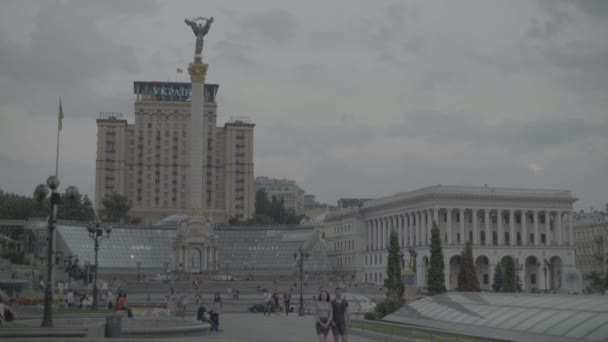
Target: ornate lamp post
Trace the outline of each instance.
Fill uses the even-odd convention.
[[[547,293],[547,272],[550,267],[551,267],[551,264],[546,258],[542,261],[544,261],[544,264],[543,269],[544,273],[545,287],[544,292]]]
[[[303,270],[304,260],[307,259],[311,255],[306,251],[301,246],[299,249],[293,252],[294,260],[296,261],[299,268],[300,288],[300,294],[299,305],[298,316],[304,316],[304,312],[303,291]]]
[[[97,285],[98,263],[98,252],[101,241],[105,239],[109,239],[112,228],[110,225],[105,225],[98,219],[94,222],[92,222],[87,225],[87,229],[89,233],[89,237],[94,241],[95,269],[94,280],[93,293],[93,297],[92,310],[96,310],[98,305],[98,289]],[[105,230],[106,234],[104,237],[104,231]]]
[[[41,204],[48,195],[48,191],[47,187],[51,189],[50,205],[48,223],[47,272],[47,279],[45,288],[44,303],[44,309],[42,327],[53,327],[52,316],[52,299],[53,295],[52,291],[53,283],[53,270],[54,256],[53,243],[55,224],[58,207],[60,203],[60,193],[55,192],[60,183],[58,178],[55,176],[51,176],[47,179],[45,187],[42,183],[36,187],[34,195],[37,201]]]

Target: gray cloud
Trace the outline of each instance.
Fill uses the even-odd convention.
[[[184,16],[216,15],[216,21],[205,41],[205,58],[210,65],[209,81],[219,83],[219,124],[232,115],[248,115],[256,122],[255,145],[256,174],[295,179],[308,191],[329,202],[344,196],[380,196],[433,184],[488,184],[506,186],[572,189],[580,199],[577,206],[603,205],[607,198],[608,150],[606,113],[608,85],[605,22],[601,2],[578,2],[491,4],[469,1],[437,3],[420,1],[414,7],[393,0],[326,2],[276,2],[277,9],[260,9],[258,3],[209,1],[202,10],[198,0],[184,0],[178,3],[115,1],[51,1],[3,1],[0,28],[0,147],[0,188],[27,194],[54,169],[54,136],[58,95],[63,96],[65,118],[62,139],[60,176],[65,186],[73,184],[92,197],[94,192],[95,116],[101,110],[123,111],[132,122],[134,80],[174,80],[176,67],[184,69],[191,59],[193,36],[182,23]]]
[[[278,45],[284,45],[291,41],[296,35],[298,28],[298,21],[292,14],[285,10],[276,8],[264,12],[248,14],[241,19],[241,28],[245,31],[253,32],[262,39]]]

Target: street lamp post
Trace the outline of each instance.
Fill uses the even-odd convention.
[[[98,288],[97,284],[98,276],[98,253],[100,242],[105,239],[109,239],[112,228],[110,225],[103,225],[101,221],[98,219],[94,222],[92,222],[87,225],[87,229],[89,233],[89,237],[94,241],[94,249],[95,271],[94,276],[93,297],[92,310],[96,310],[98,305]],[[105,230],[106,234],[104,237],[104,231]]]
[[[299,267],[300,289],[300,294],[299,305],[298,316],[304,316],[304,312],[303,291],[303,270],[304,260],[309,258],[309,252],[305,251],[303,247],[300,247],[299,249],[293,252],[294,260],[298,263],[297,266]]]
[[[232,261],[227,260],[229,261],[226,261],[226,280],[229,280],[229,266],[231,262]]]
[[[544,265],[543,269],[544,273],[545,287],[544,291],[546,294],[548,290],[547,285],[547,272],[551,265],[551,264],[545,257],[544,261]]]
[[[48,224],[48,240],[47,263],[47,280],[45,289],[44,304],[44,309],[42,327],[53,327],[52,314],[52,306],[53,268],[54,256],[53,243],[55,224],[58,207],[60,203],[60,194],[56,190],[60,184],[59,179],[55,176],[49,176],[46,182],[47,187],[51,189],[51,193]],[[42,184],[36,188],[35,195],[37,200],[41,203],[48,194],[48,189]]]

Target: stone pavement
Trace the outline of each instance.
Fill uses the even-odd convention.
[[[229,341],[242,342],[249,341],[282,342],[311,342],[318,341],[314,326],[314,318],[310,316],[299,317],[297,314],[288,316],[280,315],[265,316],[261,313],[228,313],[220,315],[220,327],[225,332],[217,333],[211,333],[202,337],[187,337],[179,338],[179,341]],[[349,337],[349,342],[371,342],[372,340],[351,334]],[[328,341],[334,342],[331,333],[328,337]]]

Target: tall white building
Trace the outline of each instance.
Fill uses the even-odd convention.
[[[98,120],[95,207],[100,210],[102,198],[113,191],[126,196],[131,200],[131,216],[143,217],[147,222],[155,222],[171,214],[183,213],[190,207],[188,202],[189,176],[189,135],[204,132],[191,132],[189,125],[191,84],[170,82],[138,82],[134,83],[135,101],[135,123],[131,124],[114,113],[104,114]],[[243,220],[254,216],[254,203],[253,124],[247,118],[234,118],[221,127],[217,127],[217,105],[215,101],[219,86],[215,84],[204,84],[205,101],[203,128],[206,132],[203,153],[204,180],[203,185],[203,210],[213,217],[214,222],[225,222],[232,217]]]
[[[411,255],[415,255],[416,286],[424,289],[427,285],[426,275],[429,266],[431,229],[434,222],[439,227],[443,248],[447,289],[456,289],[461,253],[466,241],[471,241],[480,284],[483,290],[491,290],[494,267],[507,256],[513,257],[520,271],[525,291],[558,290],[580,292],[582,278],[576,267],[575,256],[572,205],[576,200],[568,190],[548,190],[463,186],[449,186],[437,185],[381,198],[367,202],[360,208],[350,208],[328,213],[325,218],[324,227],[330,261],[334,270],[346,277],[370,283],[382,284],[386,274],[388,237],[391,230],[397,233],[403,256],[403,268],[410,264]]]
[[[304,206],[304,191],[297,185],[295,180],[277,179],[265,177],[255,177],[255,185],[256,191],[264,189],[267,195],[268,200],[271,200],[273,196],[284,201],[284,206],[287,210],[291,210],[298,214],[303,212]]]

